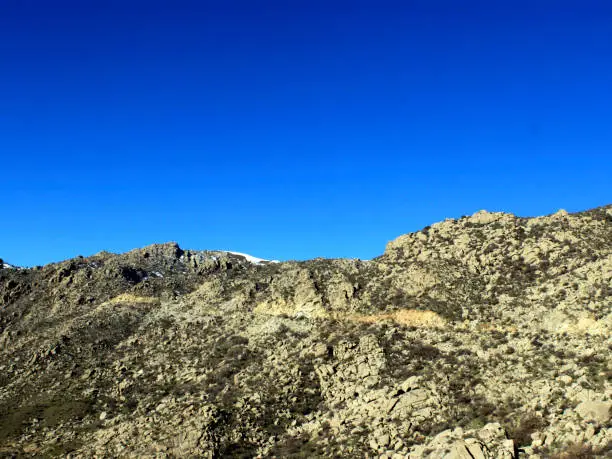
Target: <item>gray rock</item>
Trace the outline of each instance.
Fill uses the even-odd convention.
[[[612,401],[584,401],[577,406],[575,410],[582,418],[588,421],[595,421],[602,424],[606,423],[611,417]]]

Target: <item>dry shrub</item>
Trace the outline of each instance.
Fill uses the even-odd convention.
[[[529,413],[522,415],[516,424],[506,426],[506,430],[508,434],[509,438],[513,439],[518,446],[526,446],[531,444],[531,435],[545,427],[546,423],[542,417],[532,413]]]
[[[123,293],[115,297],[102,304],[101,306],[107,306],[120,304],[141,305],[151,305],[149,306],[159,305],[160,301],[158,298],[153,297],[149,297],[139,296],[129,293]]]

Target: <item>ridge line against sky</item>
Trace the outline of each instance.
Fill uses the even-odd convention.
[[[129,1],[40,1],[7,1],[0,4],[0,147],[1,195],[0,257],[12,264],[30,266],[103,251],[122,252],[156,242],[176,240],[184,247],[203,250],[222,247],[268,259],[309,259],[317,256],[371,258],[381,254],[387,241],[440,220],[485,210],[544,216],[563,208],[573,213],[612,202],[612,3],[601,1],[568,2],[394,1],[197,2]]]

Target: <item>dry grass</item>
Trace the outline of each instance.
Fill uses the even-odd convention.
[[[316,305],[308,309],[307,307],[302,309],[298,308],[293,304],[282,300],[268,302],[263,302],[259,304],[254,308],[253,312],[257,314],[261,314],[294,317],[299,313],[311,318],[326,319],[330,319],[342,321],[346,320],[356,322],[372,324],[387,321],[392,321],[400,325],[424,328],[445,328],[447,324],[446,320],[436,313],[428,310],[403,309],[387,313],[383,313],[367,315],[349,315],[337,312],[330,314],[320,305]]]
[[[444,328],[446,325],[446,321],[435,312],[426,310],[403,309],[393,312],[370,315],[350,316],[348,320],[365,323],[376,323],[391,320],[400,325],[417,327],[422,328]]]
[[[278,299],[270,301],[264,301],[258,304],[253,310],[254,313],[276,316],[298,317],[300,316],[312,318],[318,318],[322,319],[329,318],[329,315],[322,305],[317,303],[307,304],[302,304],[282,299]]]

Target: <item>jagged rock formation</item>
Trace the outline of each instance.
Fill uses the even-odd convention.
[[[470,217],[444,221],[390,242],[384,254],[371,261],[318,259],[302,262],[254,263],[240,254],[183,250],[175,243],[156,245],[119,255],[104,253],[31,269],[0,268],[0,457],[419,457],[438,458],[605,457],[612,452],[610,330],[612,326],[612,206],[575,214],[563,212],[541,218],[519,218],[509,214],[480,212]]]

